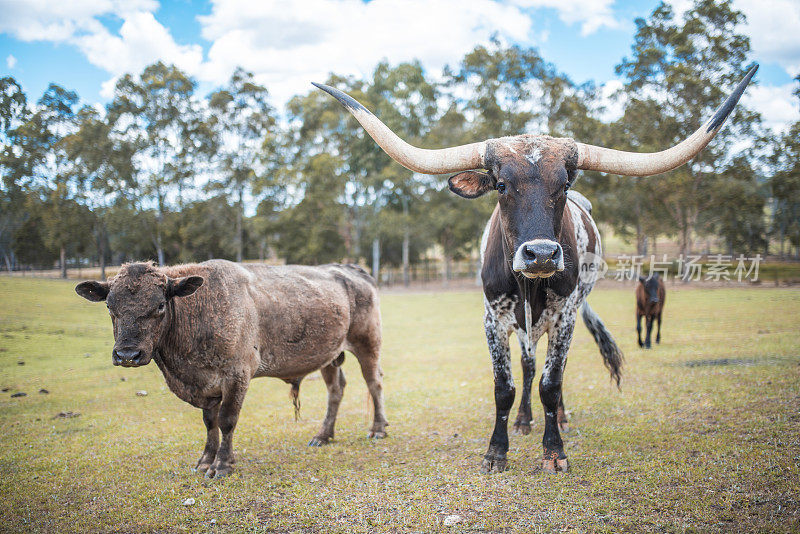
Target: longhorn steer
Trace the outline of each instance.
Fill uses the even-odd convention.
[[[181,399],[202,410],[208,438],[196,469],[213,478],[230,474],[234,460],[232,445],[233,434],[250,380],[256,377],[277,377],[293,384],[294,393],[303,377],[319,369],[328,389],[328,409],[320,430],[308,445],[325,445],[334,436],[334,425],[346,380],[340,366],[344,349],[351,351],[358,360],[374,404],[374,421],[369,437],[385,437],[386,418],[384,413],[380,364],[381,325],[376,284],[370,276],[357,266],[333,264],[319,267],[236,264],[222,260],[160,268],[150,263],[125,264],[117,276],[107,282],[87,281],[75,287],[78,294],[91,301],[106,301],[112,321],[115,343],[111,358],[115,366],[138,367],[155,360],[170,389]]]
[[[530,428],[530,391],[533,378],[536,341],[546,332],[548,336],[548,348],[539,388],[545,416],[543,469],[548,472],[567,471],[568,464],[558,426],[566,426],[561,389],[563,373],[579,307],[612,376],[619,383],[622,354],[600,319],[584,301],[594,285],[593,276],[579,276],[582,272],[592,273],[601,252],[600,239],[585,198],[567,195],[580,169],[639,176],[668,172],[692,158],[716,135],[758,67],[753,67],[713,117],[686,140],[663,152],[646,154],[624,152],[546,136],[519,135],[437,150],[420,149],[407,144],[353,98],[332,87],[313,84],[338,99],[390,157],[414,172],[436,174],[462,171],[448,179],[451,191],[465,198],[476,198],[494,189],[498,191],[498,203],[487,226],[482,244],[482,276],[485,299],[485,330],[493,365],[495,383],[496,423],[481,467],[486,473],[505,470],[508,446],[507,421],[515,396],[508,344],[509,332],[515,330],[521,341],[523,357],[523,395],[516,427],[524,433]]]

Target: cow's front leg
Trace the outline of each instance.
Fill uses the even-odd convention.
[[[637,336],[638,344],[640,348],[644,346],[641,335],[642,333],[642,326],[641,324],[642,314],[641,314],[637,312],[636,321]]]
[[[532,384],[535,374],[535,354],[536,346],[535,342],[529,353],[527,348],[527,344],[525,340],[527,336],[524,330],[518,329],[517,334],[519,340],[521,351],[521,363],[523,375],[523,388],[517,417],[513,427],[516,434],[528,435],[531,430],[532,415],[531,404],[531,396]]]
[[[545,420],[545,427],[543,439],[543,471],[551,473],[568,470],[568,461],[563,449],[563,442],[560,435],[558,416],[559,408],[563,409],[561,402],[561,395],[563,375],[567,354],[572,338],[576,316],[575,312],[562,314],[560,321],[553,325],[548,333],[548,348],[546,360],[539,386],[540,398],[544,408]]]
[[[249,379],[245,377],[236,377],[224,385],[222,399],[219,409],[217,420],[222,436],[220,444],[213,462],[206,472],[206,477],[213,478],[223,477],[231,473],[233,469],[232,465],[235,461],[233,450],[233,435],[249,383]]]
[[[660,345],[660,331],[661,329],[662,315],[660,311],[657,316],[657,328],[656,343]]]
[[[653,315],[647,315],[645,319],[646,325],[646,329],[645,348],[650,350],[651,346],[651,335],[653,323]]]
[[[195,470],[203,473],[207,472],[215,458],[219,447],[219,428],[217,419],[219,410],[219,402],[214,407],[203,409],[203,421],[207,430],[207,437],[203,453],[196,466]]]
[[[487,310],[485,321],[486,335],[493,366],[495,385],[496,418],[494,430],[491,437],[489,446],[482,462],[482,473],[503,472],[507,466],[506,454],[509,446],[507,426],[509,413],[513,405],[515,394],[515,389],[511,372],[510,353],[508,343],[508,329]]]

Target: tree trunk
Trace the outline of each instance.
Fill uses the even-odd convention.
[[[237,246],[236,257],[236,261],[240,263],[243,261],[243,186],[239,186],[238,189],[237,214],[236,225],[236,242]]]
[[[379,237],[375,237],[373,241],[372,248],[372,275],[377,284],[379,282],[380,266],[380,241]]]
[[[105,243],[104,234],[102,234],[100,239],[98,248],[99,248],[100,277],[101,281],[106,279],[106,270],[105,247]]]
[[[409,260],[410,236],[410,232],[408,220],[408,199],[404,196],[403,198],[404,232],[402,246],[403,281],[404,286],[408,287],[410,283]]]
[[[13,269],[12,263],[10,258],[8,254],[4,251],[3,255],[7,270],[8,270],[9,274],[11,274]]]
[[[442,273],[443,287],[448,287],[449,283],[450,275],[450,259],[448,254],[443,250],[443,258]]]
[[[161,266],[165,266],[165,257],[162,244],[162,236],[161,229],[163,218],[163,197],[159,188],[157,192],[158,202],[156,220],[156,243],[158,264]]]
[[[66,254],[65,246],[62,245],[60,248],[60,260],[61,278],[66,279],[67,277]]]

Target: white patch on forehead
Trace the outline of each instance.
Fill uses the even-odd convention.
[[[537,145],[532,145],[529,152],[524,156],[531,164],[536,165],[541,158],[541,148]]]

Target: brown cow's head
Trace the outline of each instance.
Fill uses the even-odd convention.
[[[112,320],[115,343],[112,353],[112,364],[128,367],[138,367],[149,363],[159,342],[163,337],[168,327],[173,298],[192,295],[203,283],[203,277],[193,276],[181,278],[171,278],[159,272],[152,263],[124,264],[118,275],[106,282],[90,281],[82,282],[76,286],[76,292],[88,300],[96,302],[105,300]]]
[[[523,136],[487,140],[485,163],[486,172],[465,171],[452,176],[448,181],[450,190],[464,198],[476,198],[493,189],[497,190],[504,246],[513,270],[529,278],[546,278],[564,269],[564,252],[558,240],[566,201],[566,193],[576,176],[577,149],[575,143],[568,139],[557,139],[544,136]]]
[[[658,295],[659,283],[659,274],[656,272],[649,277],[639,276],[639,281],[642,285],[645,291],[647,300],[652,303],[658,303],[660,299]]]

